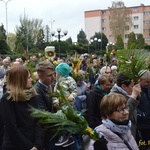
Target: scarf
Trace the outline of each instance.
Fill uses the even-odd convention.
[[[109,119],[105,119],[105,121],[103,118],[102,122],[104,125],[105,126],[112,131],[120,134],[125,134],[130,130],[131,126],[131,121],[129,120],[127,125],[126,123],[123,125],[118,125],[113,122]]]
[[[127,97],[130,97],[130,95],[120,87],[116,84],[115,83],[114,88],[115,88],[121,93]]]
[[[100,90],[103,95],[107,95],[109,93],[105,91],[101,88],[101,86],[97,84],[96,87]]]
[[[28,101],[33,97],[37,95],[37,93],[34,87],[29,88],[31,89],[25,89],[23,90],[25,94],[25,99],[19,99],[18,101]],[[6,92],[10,94],[7,98],[9,101],[11,98],[11,91],[9,90]],[[11,101],[16,101],[16,100],[11,99],[13,100]]]

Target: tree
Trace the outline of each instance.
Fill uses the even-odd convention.
[[[0,27],[0,37],[1,41],[2,39],[6,40],[6,30],[4,28],[3,23]]]
[[[17,51],[23,51],[26,49],[28,50],[29,48],[29,50],[34,49],[39,49],[36,46],[38,36],[41,29],[43,29],[42,22],[42,20],[36,19],[28,19],[28,17],[26,16],[22,17],[24,18],[20,17],[20,26],[16,26],[16,44],[17,50]],[[18,47],[21,47],[19,46],[17,46],[17,44],[24,46],[22,47],[25,48],[23,50],[19,50],[18,49]]]
[[[0,53],[3,54],[10,54],[11,53],[10,48],[6,41],[6,36],[7,38],[6,34],[6,30],[4,28],[3,23],[0,27]]]
[[[127,45],[128,49],[135,49],[139,46],[137,46],[136,38],[134,32],[131,32],[128,37]]]
[[[143,37],[143,34],[138,34],[137,37],[137,45],[138,49],[144,49],[145,45],[145,41]]]
[[[36,45],[40,50],[44,50],[45,46],[44,33],[43,29],[40,29],[37,36],[37,41]]]
[[[72,45],[72,38],[70,36],[67,40],[66,38],[66,42],[68,42],[68,44]]]
[[[10,47],[11,51],[14,51],[15,48],[16,36],[14,33],[9,33],[8,36],[8,44]]]
[[[50,29],[48,25],[47,24],[44,30],[45,32],[45,42],[50,42],[51,40]]]
[[[106,36],[104,33],[101,33],[101,32],[95,32],[95,35],[90,38],[90,41],[91,39],[97,38],[97,39],[101,39],[101,42],[98,42],[98,40],[96,41],[91,42],[91,48],[94,49],[95,46],[96,46],[96,48],[98,50],[100,49],[100,50],[105,50],[106,49],[106,46],[108,42],[108,40]],[[98,48],[98,47],[100,47]],[[95,45],[96,44],[96,45]],[[102,52],[101,53],[102,53]]]
[[[86,35],[84,31],[82,29],[78,32],[80,33],[77,35],[77,41],[79,45],[86,44],[88,44],[88,40],[86,39]]]
[[[109,8],[110,16],[109,16],[110,18],[109,25],[115,40],[116,40],[118,34],[119,36],[119,33],[122,37],[123,39],[125,30],[126,26],[127,27],[129,28],[132,24],[132,19],[130,13],[130,9],[125,7],[124,2],[120,1],[116,1],[118,2],[112,2],[112,7]]]
[[[118,35],[117,38],[115,45],[115,48],[119,50],[122,50],[124,47],[124,43],[121,35]]]

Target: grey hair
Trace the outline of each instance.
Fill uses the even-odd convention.
[[[146,70],[142,76],[141,75],[141,79],[147,79],[150,75],[150,71]]]

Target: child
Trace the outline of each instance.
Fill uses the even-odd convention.
[[[56,84],[54,88],[55,93],[56,92],[59,92],[58,85],[59,84],[63,89],[64,93],[66,97],[73,107],[75,106],[75,99],[77,96],[77,86],[75,81],[70,75],[69,77],[70,71],[70,66],[66,63],[61,63],[56,67],[55,72],[56,70]],[[59,146],[66,147],[74,143],[74,141],[72,135],[69,134],[65,131],[63,131],[57,143],[54,144],[57,146]],[[53,100],[54,106],[60,105],[61,106],[65,105],[62,103],[64,102],[58,101],[60,100],[55,100],[54,102]]]

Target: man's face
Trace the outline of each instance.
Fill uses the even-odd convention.
[[[146,88],[146,87],[150,87],[150,76],[145,79],[142,79],[140,83],[141,87]]]
[[[39,76],[39,77],[43,84],[48,85],[52,84],[54,82],[55,76],[55,71],[51,69],[46,69],[45,72],[41,73]]]
[[[5,60],[3,63],[3,65],[7,67],[7,65],[8,67],[10,63],[9,60]]]

